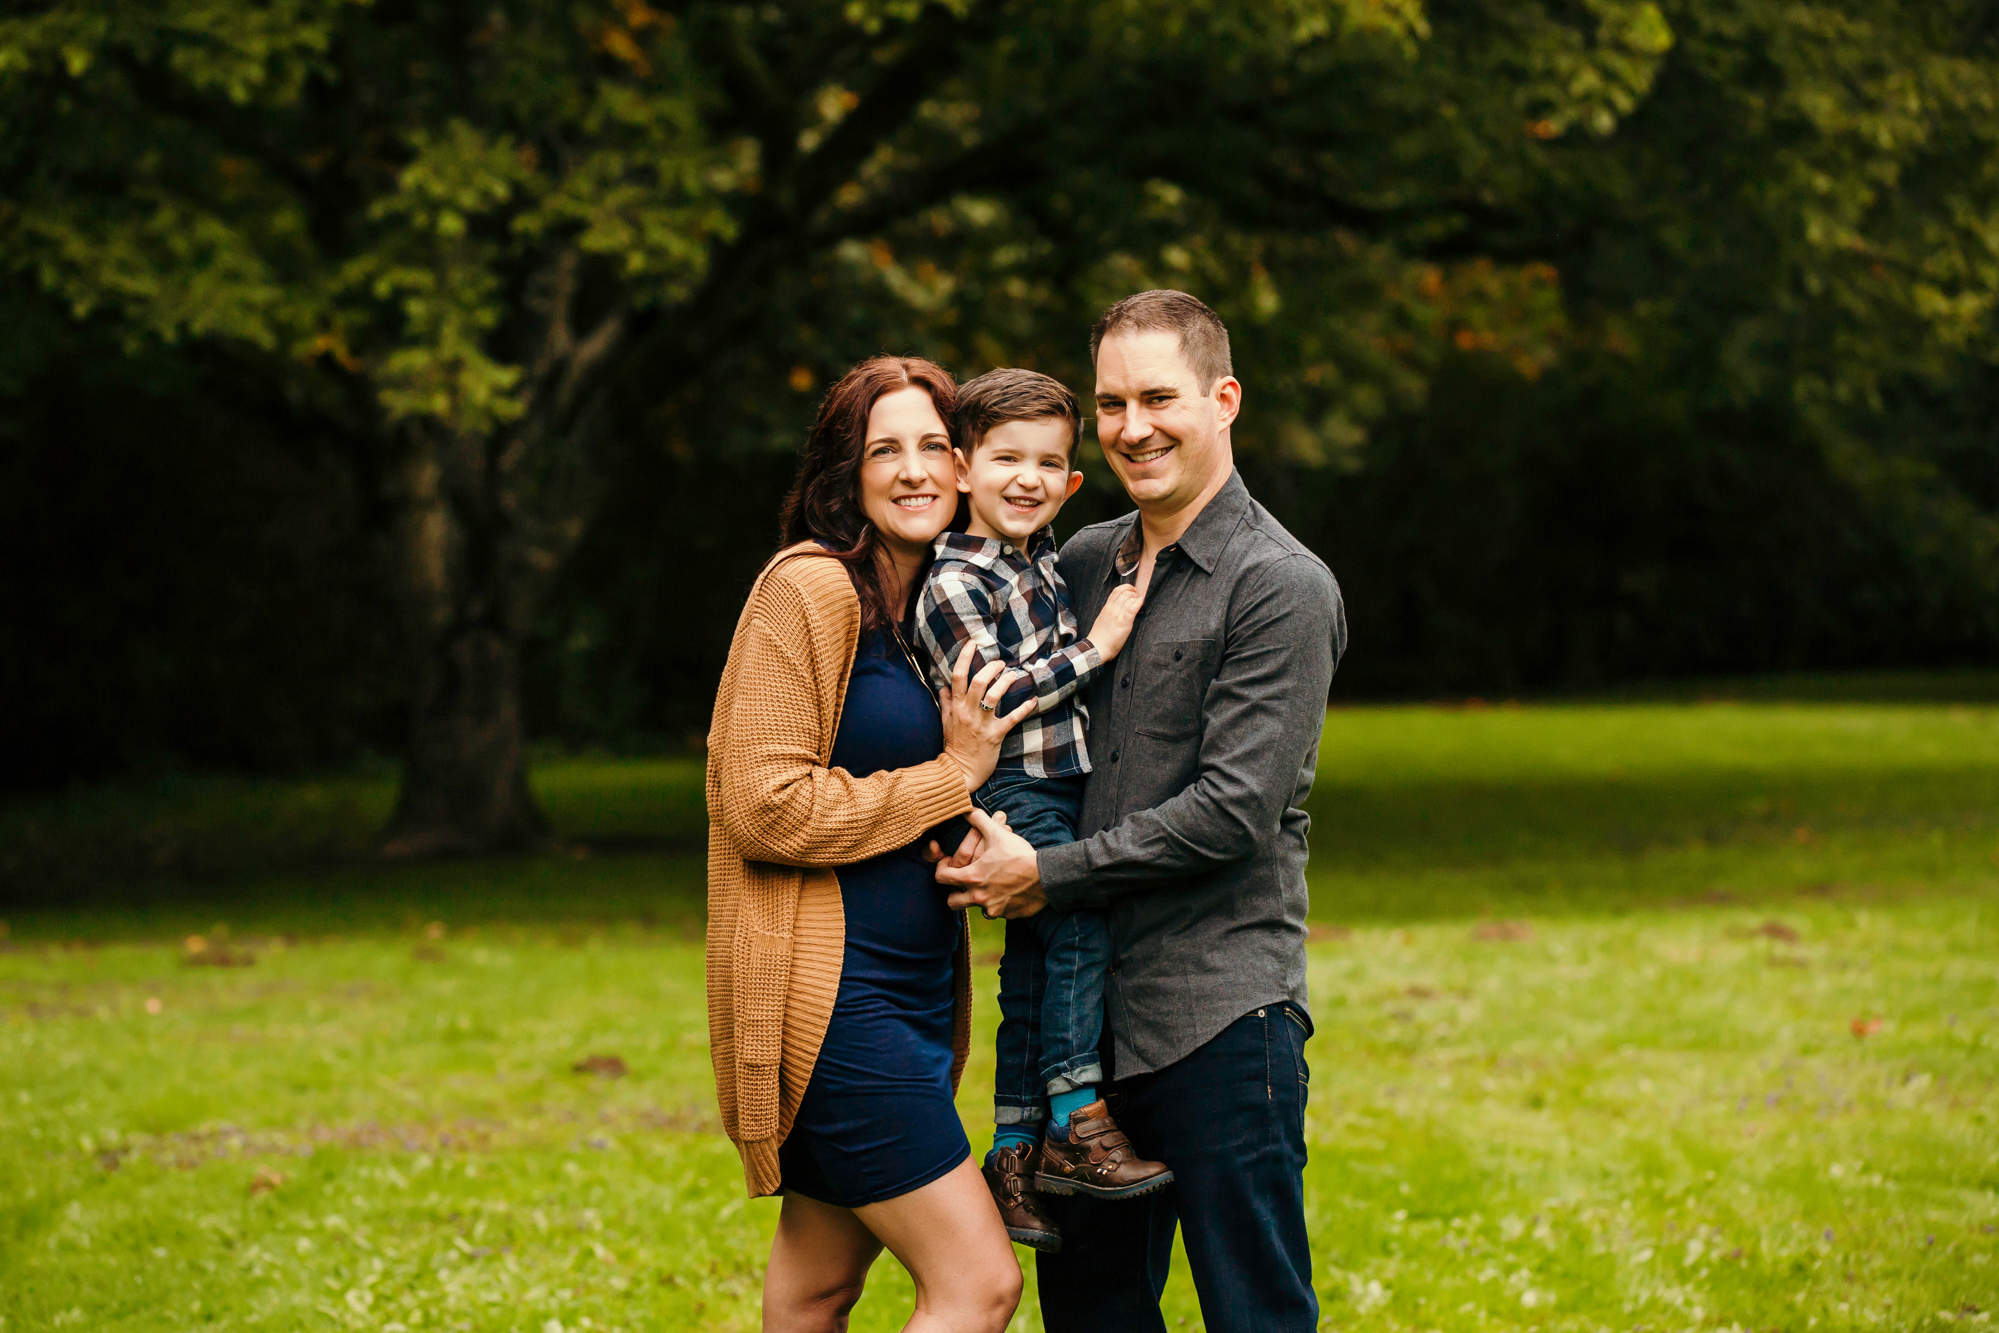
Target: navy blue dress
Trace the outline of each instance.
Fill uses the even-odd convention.
[[[827,1033],[795,1122],[778,1155],[784,1188],[826,1203],[851,1208],[904,1195],[948,1173],[969,1156],[969,1145],[952,1096],[953,967],[961,923],[922,855],[928,833],[907,847],[837,870],[845,916],[845,951],[841,981]],[[941,722],[934,699],[891,634],[864,635],[858,649],[829,765],[859,776],[928,763],[942,752]]]

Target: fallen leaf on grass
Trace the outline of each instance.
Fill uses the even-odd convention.
[[[440,947],[431,943],[420,943],[414,947],[412,955],[417,961],[436,962],[442,962],[446,960],[446,952]]]
[[[189,966],[236,967],[254,965],[255,955],[247,950],[233,949],[220,942],[220,937],[213,942],[201,935],[189,935],[183,942],[183,964]]]
[[[201,953],[189,955],[184,958],[184,966],[194,966],[231,968],[253,966],[256,961],[255,955],[247,951],[213,947]]]
[[[1308,942],[1337,942],[1352,939],[1352,929],[1343,926],[1315,923],[1310,925],[1308,935]]]
[[[434,941],[442,939],[446,932],[446,926],[440,921],[432,921],[424,929],[425,937],[429,940]]]
[[[1750,934],[1789,943],[1797,942],[1801,936],[1796,930],[1780,921],[1771,918],[1754,929]]]
[[[628,1074],[628,1067],[619,1055],[612,1054],[597,1054],[586,1057],[572,1065],[573,1072],[594,1074],[604,1078],[620,1078]]]
[[[248,1187],[248,1193],[253,1197],[274,1191],[285,1183],[287,1177],[282,1173],[269,1168],[260,1168]]]
[[[1475,939],[1483,941],[1523,941],[1532,939],[1534,935],[1532,927],[1524,922],[1500,920],[1483,922],[1474,928],[1473,935]]]
[[[162,1012],[164,1003],[157,997],[148,997],[144,1002],[144,1009],[147,1014],[156,1016]]]
[[[1882,1020],[1877,1017],[1854,1017],[1850,1023],[1850,1029],[1855,1039],[1863,1039],[1880,1031],[1883,1025]]]

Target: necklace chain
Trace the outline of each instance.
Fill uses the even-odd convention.
[[[920,684],[927,690],[929,685],[927,674],[922,668],[899,626],[890,625],[891,633]]]

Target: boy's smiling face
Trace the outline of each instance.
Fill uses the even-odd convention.
[[[1023,549],[1029,536],[1052,521],[1064,501],[1082,484],[1082,474],[1069,468],[1073,434],[1066,419],[1054,417],[1004,422],[992,427],[973,448],[969,460],[961,449],[956,456],[958,489],[969,497],[969,535],[1006,540]]]

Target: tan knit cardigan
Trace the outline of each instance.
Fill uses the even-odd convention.
[[[948,758],[859,778],[828,766],[859,638],[860,605],[844,567],[808,542],[780,553],[759,576],[736,629],[712,716],[706,782],[709,819],[707,975],[711,1053],[723,1126],[742,1156],[750,1196],[773,1194],[781,1183],[776,1151],[789,1133],[823,1040],[838,991],[844,954],[844,913],[835,869],[909,844],[929,828],[973,808],[960,769]],[[970,942],[963,930],[955,967],[954,1090],[968,1054],[970,1027]]]

